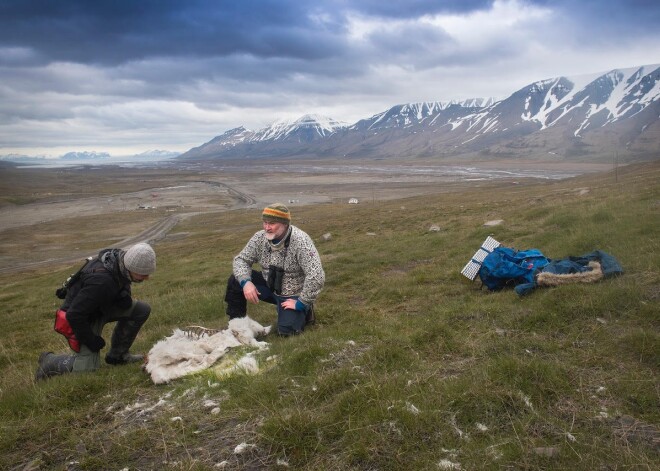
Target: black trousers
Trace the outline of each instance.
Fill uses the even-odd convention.
[[[273,293],[267,285],[267,283],[260,271],[252,270],[251,280],[255,285],[259,293],[259,299],[268,303],[273,304],[277,307],[278,319],[277,326],[279,334],[285,336],[299,333],[303,331],[306,323],[306,312],[298,310],[286,309],[281,306],[282,302],[287,299],[297,299],[297,296],[280,296]],[[240,317],[245,317],[247,312],[247,301],[239,282],[232,273],[228,280],[225,296],[225,302],[227,303],[226,312],[230,319]]]

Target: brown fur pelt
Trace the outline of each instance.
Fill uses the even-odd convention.
[[[537,275],[536,281],[539,286],[557,286],[565,284],[580,283],[592,283],[600,280],[604,277],[600,263],[591,260],[588,265],[592,270],[579,273],[569,274],[559,274],[543,272]]]

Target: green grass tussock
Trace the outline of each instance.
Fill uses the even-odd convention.
[[[270,348],[255,354],[261,370],[255,374],[220,374],[221,365],[158,387],[137,366],[103,367],[94,374],[70,375],[35,384],[36,359],[41,351],[66,352],[65,340],[52,331],[56,287],[75,267],[63,266],[1,276],[0,298],[4,311],[0,345],[0,469],[151,470],[271,469],[336,470],[523,469],[530,470],[657,469],[660,465],[660,394],[658,376],[660,365],[660,250],[660,164],[652,163],[618,169],[617,179],[609,172],[553,182],[494,183],[419,197],[350,205],[335,203],[293,208],[294,223],[313,236],[323,261],[328,281],[318,303],[317,324],[294,338],[266,337]],[[145,352],[174,329],[192,325],[225,328],[223,295],[232,259],[259,225],[258,209],[199,215],[182,221],[175,229],[178,236],[157,241],[158,269],[150,281],[134,287],[135,296],[152,304],[152,315],[138,337],[134,349]],[[460,270],[488,235],[516,249],[537,248],[550,258],[577,256],[600,249],[616,257],[626,271],[623,276],[594,283],[538,288],[522,299],[510,290],[490,294],[461,275]],[[276,320],[272,306],[262,304],[249,307],[249,315],[266,326]],[[227,353],[226,361],[232,362],[252,349],[244,348]],[[5,202],[25,200],[25,191],[2,197]],[[483,226],[496,218],[504,221],[499,226]],[[108,229],[104,240],[113,240],[114,233]]]

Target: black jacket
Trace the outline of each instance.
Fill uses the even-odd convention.
[[[103,338],[95,334],[92,329],[93,322],[102,316],[102,308],[114,308],[127,309],[132,305],[131,290],[131,281],[124,273],[122,259],[124,251],[117,249],[105,249],[99,253],[98,257],[87,264],[83,270],[80,279],[70,287],[61,309],[65,311],[67,319],[71,326],[77,339],[93,351],[99,351],[105,344]]]

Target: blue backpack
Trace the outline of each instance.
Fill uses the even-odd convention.
[[[511,248],[499,246],[493,249],[491,253],[487,255],[483,261],[478,273],[482,282],[489,290],[494,291],[500,290],[506,287],[535,282],[534,276],[550,261],[538,249],[532,249],[524,251],[517,251]]]

